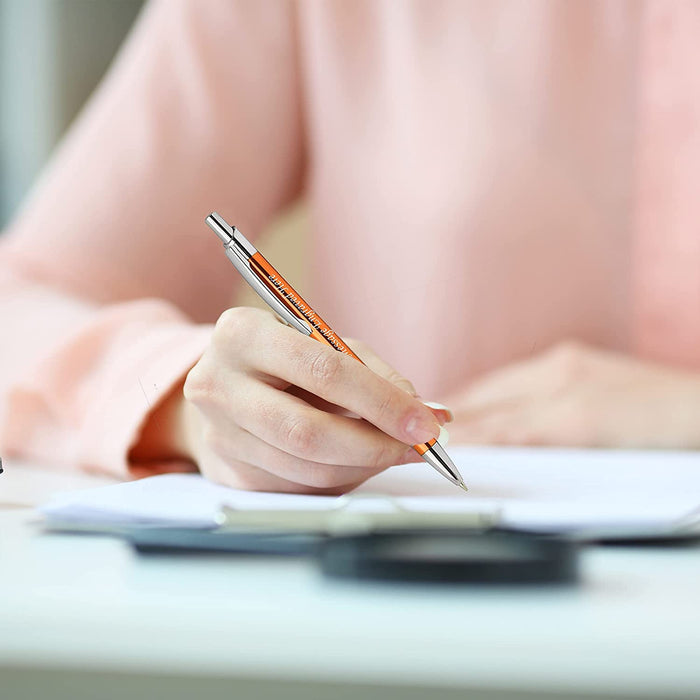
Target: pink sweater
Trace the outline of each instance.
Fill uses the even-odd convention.
[[[208,2],[166,0],[148,7],[112,70],[69,135],[0,246],[0,454],[127,474],[127,453],[150,409],[196,361],[239,279],[202,221],[215,208],[253,239],[279,210],[304,192],[312,210],[314,285],[304,291],[339,333],[364,339],[415,383],[423,396],[438,398],[465,385],[473,376],[570,338],[678,365],[700,367],[700,4],[688,2],[404,1]]]

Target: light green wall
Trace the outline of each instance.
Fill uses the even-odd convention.
[[[57,141],[103,74],[141,7],[141,0],[0,0],[0,228],[6,223],[46,161]]]

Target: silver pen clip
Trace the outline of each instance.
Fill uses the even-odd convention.
[[[226,255],[241,275],[251,287],[274,312],[288,325],[308,336],[312,335],[312,330],[307,323],[291,312],[281,301],[262,281],[252,269],[248,260],[258,251],[235,227],[231,227],[221,216],[214,212],[206,218],[207,225],[213,230],[223,243]]]

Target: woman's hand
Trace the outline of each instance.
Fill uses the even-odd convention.
[[[421,459],[409,446],[438,436],[440,425],[448,419],[444,412],[430,410],[417,399],[411,384],[359,343],[349,343],[368,366],[279,323],[271,313],[250,308],[233,308],[222,314],[217,323],[208,349],[185,379],[183,400],[175,411],[177,431],[184,436],[177,451],[196,461],[202,473],[211,479],[237,488],[312,493],[340,493],[348,490],[391,465]]]
[[[449,430],[453,442],[484,444],[642,448],[697,449],[700,445],[700,376],[691,373],[639,361],[623,355],[597,350],[580,344],[565,343],[535,358],[497,370],[477,381],[464,392],[447,400],[455,415],[455,421]]]

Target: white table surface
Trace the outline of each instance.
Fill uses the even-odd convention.
[[[645,549],[593,548],[583,554],[582,581],[578,586],[525,588],[397,586],[326,581],[309,561],[245,557],[138,558],[121,540],[99,536],[46,535],[40,533],[34,512],[26,506],[56,490],[103,484],[104,480],[23,469],[9,470],[0,483],[0,690],[2,698],[29,697],[48,692],[54,697],[129,697],[167,693],[169,697],[277,697],[414,697],[532,698],[537,697],[700,697],[700,548]]]

